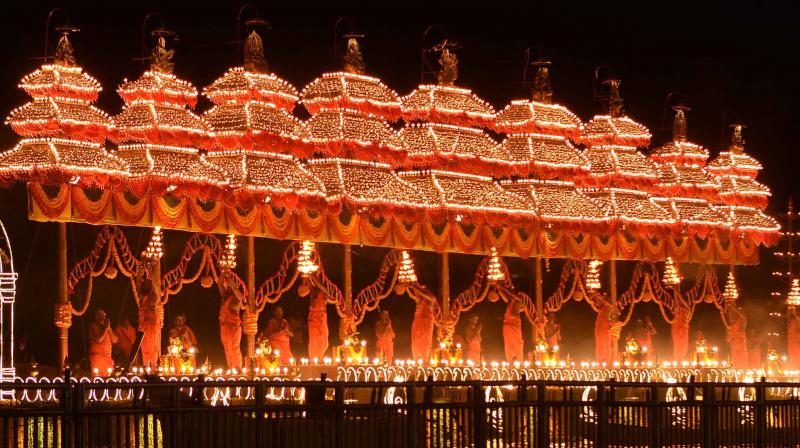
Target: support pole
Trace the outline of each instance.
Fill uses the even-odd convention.
[[[345,317],[340,320],[339,336],[342,343],[351,336],[356,331],[352,315],[352,250],[351,245],[347,244],[344,247],[343,267],[344,287],[343,293],[345,304]]]
[[[68,274],[67,259],[67,230],[65,222],[59,222],[58,253],[58,300],[60,309],[63,314],[69,301],[68,293],[67,278]],[[69,324],[71,324],[71,314],[66,323],[61,315],[63,325],[59,325],[59,371],[63,371],[68,355],[68,338]]]
[[[543,291],[542,264],[542,260],[539,256],[534,259],[534,290],[536,309],[534,344],[540,340],[545,338],[545,331],[544,327],[546,323],[546,318],[543,311]]]
[[[450,313],[449,307],[450,295],[449,270],[449,252],[443,252],[441,256],[440,292],[442,303],[442,312],[444,321],[449,321]]]
[[[252,315],[256,315],[255,292],[255,261],[254,236],[247,236],[247,279],[246,277],[248,293],[247,300],[247,311]],[[253,357],[255,353],[256,332],[254,332],[252,328],[248,328],[245,334],[246,337],[247,357]],[[257,314],[256,317],[256,326],[257,328]]]
[[[617,304],[617,281],[616,264],[616,260],[612,259],[609,263],[609,297],[612,303]]]

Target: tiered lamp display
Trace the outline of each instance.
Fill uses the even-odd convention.
[[[773,243],[777,241],[780,227],[775,219],[766,215],[761,211],[766,207],[770,194],[769,189],[756,181],[755,179],[762,166],[757,160],[745,153],[745,143],[742,133],[743,125],[734,125],[731,138],[731,142],[727,151],[723,151],[707,165],[707,170],[719,178],[721,187],[718,202],[718,209],[726,215],[727,223],[734,235],[738,234],[753,242],[764,242]]]
[[[81,186],[107,186],[113,178],[124,175],[127,169],[123,162],[107,153],[103,145],[112,125],[108,115],[91,104],[97,99],[101,88],[97,80],[85,73],[76,63],[71,44],[65,32],[59,39],[53,63],[44,65],[22,79],[19,87],[33,97],[32,101],[12,111],[6,121],[23,138],[14,148],[0,155],[0,182],[7,184],[20,180],[52,184],[68,183]]]
[[[201,198],[216,196],[228,183],[227,175],[200,158],[200,150],[212,147],[213,140],[208,123],[188,109],[196,104],[198,92],[191,84],[172,74],[174,50],[167,50],[165,39],[162,35],[153,51],[150,68],[136,80],[126,81],[119,87],[118,92],[125,103],[123,111],[114,118],[115,126],[112,138],[119,145],[116,154],[128,163],[130,174],[127,185],[137,198],[147,193],[169,193],[177,197],[183,196]]]

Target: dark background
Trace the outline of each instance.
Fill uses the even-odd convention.
[[[774,190],[768,213],[783,212],[788,196],[797,193],[795,132],[798,121],[798,5],[779,3],[700,8],[671,2],[663,9],[646,9],[608,3],[589,9],[570,3],[561,10],[532,4],[528,10],[493,2],[477,9],[459,6],[402,9],[326,8],[283,9],[274,2],[257,5],[273,29],[262,34],[271,69],[299,89],[324,72],[339,68],[333,56],[333,25],[340,15],[350,15],[368,38],[361,43],[368,71],[402,94],[410,92],[420,81],[420,41],[425,27],[440,23],[463,47],[458,52],[461,63],[459,85],[469,87],[500,110],[512,99],[526,97],[527,91],[520,84],[526,47],[535,46],[554,64],[551,73],[556,99],[586,120],[603,109],[592,99],[594,68],[603,64],[621,79],[627,113],[653,130],[655,147],[670,138],[670,112],[665,106],[667,93],[679,91],[692,109],[688,116],[690,140],[706,145],[715,156],[722,146],[723,116],[736,117],[746,123],[747,150],[765,166],[759,179]],[[122,103],[114,91],[123,79],[138,77],[145,65],[132,59],[142,54],[141,25],[147,12],[160,11],[169,27],[178,32],[176,74],[201,88],[220,76],[228,67],[241,64],[233,45],[238,2],[207,7],[196,4],[161,6],[127,2],[122,5],[61,4],[82,32],[72,38],[79,64],[105,86],[98,105],[112,115],[118,113]],[[56,224],[27,221],[24,187],[0,191],[0,216],[10,234],[20,278],[15,320],[18,334],[29,334],[36,359],[49,364],[55,362],[57,342],[51,314],[56,295]],[[53,6],[28,3],[4,7],[0,31],[3,68],[0,72],[0,112],[5,113],[29,100],[15,85],[40,64],[46,15]],[[169,303],[168,316],[184,311],[200,338],[200,348],[215,361],[223,360],[217,326],[218,295],[191,284]],[[765,318],[768,309],[780,309],[768,294],[780,286],[769,278],[775,260],[765,248],[761,265],[736,270],[753,329],[763,332],[783,332],[782,323]],[[564,350],[579,359],[592,355],[592,313],[584,303],[569,303],[560,314],[564,336]],[[135,307],[126,283],[122,278],[96,281],[93,306],[106,308],[115,324],[122,314],[135,319]],[[503,305],[486,303],[475,308],[484,322],[484,349],[493,359],[502,355],[500,328]],[[398,337],[396,351],[401,357],[409,353],[408,331],[414,304],[406,298],[392,298],[383,305],[392,312]],[[354,292],[373,280],[385,249],[354,248]],[[257,283],[273,272],[286,242],[262,240],[257,241]],[[71,264],[88,253],[99,228],[86,225],[69,225]],[[453,296],[468,286],[480,257],[458,255],[451,258]],[[698,307],[693,324],[705,327],[708,339],[724,347],[724,333],[715,309],[705,305]],[[651,315],[659,330],[655,351],[670,354],[669,332],[654,306],[637,307],[637,316]],[[416,254],[421,280],[435,289],[438,282],[435,254]],[[165,267],[176,264],[188,234],[167,231]],[[74,359],[84,354],[86,319],[76,318],[69,336]],[[518,287],[530,291],[531,261],[508,260]],[[338,285],[341,247],[323,246],[324,266]],[[308,303],[291,292],[281,301],[290,315],[304,316]],[[125,229],[136,252],[142,249],[150,236],[150,230]],[[553,291],[562,262],[554,260],[545,285],[545,295]],[[0,134],[0,148],[11,148],[18,138],[7,126]],[[332,343],[337,335],[335,312],[329,308]],[[360,329],[370,340],[374,315]],[[626,285],[631,269],[620,268],[620,285]],[[692,268],[686,266],[686,286],[691,283]],[[197,110],[206,110],[209,102],[202,99]]]

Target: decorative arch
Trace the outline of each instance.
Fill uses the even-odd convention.
[[[382,300],[390,296],[393,292],[399,295],[406,294],[414,301],[427,300],[431,305],[436,324],[439,325],[442,321],[442,309],[435,295],[429,291],[426,287],[417,281],[413,282],[398,283],[399,266],[402,260],[402,250],[391,249],[384,257],[376,280],[357,294],[352,303],[352,311],[355,324],[361,324],[367,312],[376,309]]]
[[[284,251],[279,268],[273,275],[264,280],[255,292],[255,305],[253,309],[257,315],[261,313],[267,304],[276,303],[286,291],[292,288],[301,276],[300,272],[297,268],[297,262],[300,255],[301,241],[292,241]],[[328,303],[336,305],[336,310],[340,317],[345,317],[347,310],[343,293],[325,274],[316,246],[313,252],[312,259],[318,267],[317,271],[305,277],[304,281],[319,289],[326,295]]]
[[[70,313],[75,316],[82,316],[90,305],[94,279],[104,274],[111,279],[115,278],[119,272],[130,281],[137,305],[139,300],[135,279],[141,269],[145,268],[142,262],[133,255],[126,237],[122,231],[116,226],[104,226],[98,234],[93,248],[89,254],[74,265],[68,276],[67,283],[67,297],[71,297],[74,293],[78,284],[88,278],[88,284],[83,303],[78,309],[74,308],[71,302],[68,303]]]
[[[461,313],[468,311],[477,304],[488,298],[491,303],[501,299],[507,303],[509,299],[520,300],[526,316],[530,323],[534,323],[537,316],[535,304],[531,297],[523,292],[517,291],[511,279],[507,266],[502,257],[498,257],[500,271],[503,275],[503,280],[493,280],[488,277],[489,265],[493,257],[489,256],[482,261],[476,271],[472,285],[458,295],[450,305],[450,314],[449,319],[456,323]]]
[[[223,247],[218,238],[212,235],[196,233],[186,243],[180,262],[175,267],[162,276],[161,283],[162,295],[160,301],[162,305],[166,304],[170,296],[179,293],[184,285],[193,283],[201,277],[210,276],[215,282],[219,283],[219,274],[222,268],[220,262],[223,257]],[[237,289],[241,292],[244,298],[248,298],[246,283],[231,269],[230,273]],[[190,262],[198,255],[202,258],[196,271],[190,275],[188,271]]]
[[[595,308],[591,301],[593,296],[593,291],[586,286],[585,282],[586,270],[586,263],[582,261],[568,260],[563,266],[556,291],[543,301],[543,313],[558,312],[564,303],[571,299],[577,301],[584,299]]]

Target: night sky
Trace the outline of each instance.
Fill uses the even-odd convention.
[[[765,165],[759,180],[771,187],[774,194],[767,212],[773,215],[783,211],[790,194],[800,199],[796,169],[799,159],[795,131],[800,120],[798,6],[778,3],[767,6],[730,6],[699,11],[696,6],[672,6],[661,11],[608,7],[585,10],[570,2],[573,10],[529,9],[502,7],[434,9],[281,9],[272,2],[257,5],[273,29],[262,33],[271,70],[300,89],[322,73],[341,66],[333,56],[333,26],[339,16],[350,16],[367,38],[361,42],[368,72],[404,95],[420,83],[420,51],[422,31],[438,23],[461,45],[459,86],[469,87],[500,110],[512,99],[525,98],[528,92],[521,84],[525,48],[535,47],[554,64],[550,72],[556,99],[586,120],[603,109],[592,97],[594,68],[604,65],[621,80],[627,114],[652,129],[655,147],[671,138],[671,111],[665,106],[668,93],[679,92],[692,110],[688,115],[690,140],[710,148],[713,158],[722,146],[723,123],[736,117],[748,125],[745,135],[748,152]],[[240,5],[154,7],[128,1],[123,6],[62,6],[68,10],[72,24],[82,29],[72,40],[79,63],[105,87],[98,105],[114,116],[123,105],[114,90],[125,79],[138,77],[146,65],[133,59],[142,56],[141,23],[148,12],[160,12],[167,26],[178,33],[175,73],[201,89],[240,61],[235,52],[235,18]],[[0,191],[0,217],[9,231],[20,276],[16,313],[17,334],[29,334],[36,359],[49,365],[55,362],[57,341],[51,315],[56,295],[56,224],[27,221],[24,187]],[[45,19],[51,7],[17,3],[2,13],[2,69],[0,73],[0,113],[4,115],[30,99],[15,85],[38,66],[43,52]],[[168,316],[184,312],[200,337],[200,349],[214,361],[222,359],[217,326],[218,294],[191,284],[167,307]],[[774,285],[769,276],[775,260],[765,248],[761,266],[738,269],[740,284],[753,327],[764,332],[769,328],[764,309]],[[580,360],[591,353],[593,312],[584,304],[568,304],[558,316],[564,324],[564,349]],[[97,280],[93,306],[106,308],[115,324],[122,315],[135,318],[135,307],[126,282],[120,277],[115,281]],[[500,358],[502,304],[485,304],[475,308],[484,322],[484,350],[492,357]],[[354,292],[373,280],[386,249],[358,248],[354,248]],[[409,352],[408,331],[414,304],[406,298],[393,298],[385,304],[394,317],[399,357]],[[87,225],[69,225],[69,264],[87,255],[100,228]],[[257,241],[257,284],[275,269],[285,241]],[[474,256],[451,256],[452,295],[466,289],[481,258]],[[716,311],[701,305],[695,313],[695,325],[705,326],[712,343],[725,344]],[[646,305],[636,310],[637,316],[651,315],[659,330],[656,351],[670,352],[669,332],[655,307]],[[174,266],[189,234],[167,231],[165,268]],[[517,287],[530,292],[531,262],[507,259]],[[416,254],[421,280],[435,289],[437,284],[435,255]],[[84,319],[76,318],[70,334],[73,359],[79,359],[85,351]],[[340,246],[323,246],[324,267],[339,285]],[[308,303],[291,292],[281,301],[290,315],[304,316]],[[133,228],[125,229],[136,252],[145,246],[151,231]],[[545,284],[545,294],[552,292],[563,262],[553,260]],[[11,148],[19,138],[6,126],[0,133],[0,149]],[[370,343],[374,316],[370,316],[361,330]],[[329,309],[332,342],[336,335],[335,311]],[[631,269],[621,268],[620,285],[626,285]],[[196,109],[202,113],[210,104],[203,98]]]

